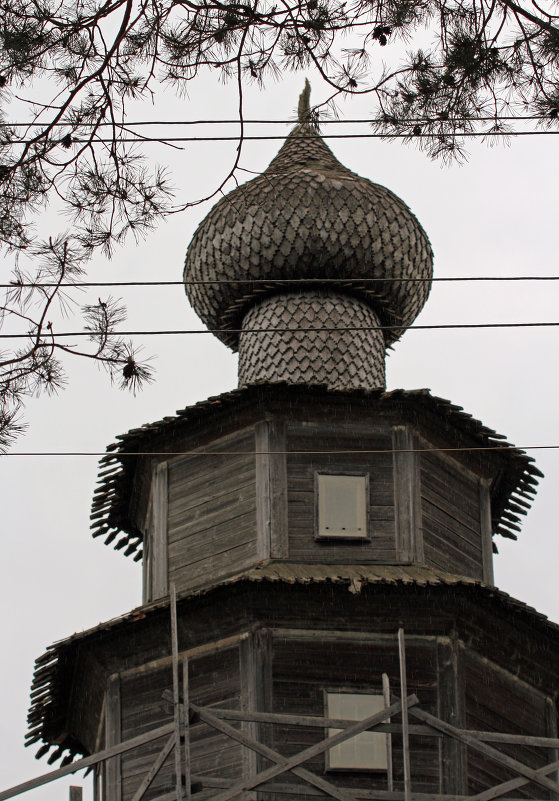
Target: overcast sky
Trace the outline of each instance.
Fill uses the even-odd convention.
[[[0,611],[3,648],[0,706],[0,790],[47,770],[23,744],[33,661],[50,643],[130,610],[141,602],[140,566],[89,535],[89,510],[97,472],[96,457],[28,457],[11,455],[0,459],[0,483],[2,495],[3,553],[0,563]],[[558,275],[557,175],[557,139],[552,136],[520,137],[492,148],[478,141],[468,142],[469,160],[464,166],[440,166],[411,146],[374,140],[334,140],[329,144],[343,165],[391,189],[409,205],[428,233],[435,253],[435,276]],[[408,331],[386,362],[388,389],[429,387],[434,394],[451,400],[519,446],[559,445],[558,328]],[[135,398],[116,389],[90,364],[68,363],[69,387],[56,398],[33,401],[27,407],[28,433],[17,442],[14,451],[101,451],[121,433],[236,386],[236,357],[208,334],[196,336],[144,338],[145,351],[154,354],[158,380]],[[557,512],[559,450],[534,451],[538,465],[546,475],[517,543],[497,539],[500,552],[495,561],[497,585],[559,622]],[[559,321],[559,282],[435,284],[419,323]],[[196,226],[212,205],[207,203],[166,221],[142,243],[127,243],[109,264],[99,257],[91,266],[91,280],[179,280],[186,248]],[[216,186],[233,158],[234,144],[189,144],[182,152],[154,146],[153,159],[169,166],[172,181],[184,198],[196,198]],[[115,290],[127,303],[131,329],[201,328],[180,287]],[[188,98],[144,113],[172,119],[233,118],[236,102],[229,87],[201,80]],[[292,75],[262,92],[252,88],[246,95],[246,118],[292,118],[304,78]],[[278,142],[247,143],[240,163],[248,170],[262,171],[280,146]],[[38,801],[64,801],[69,784],[82,782],[80,775],[25,795]],[[363,117],[371,111],[369,100],[341,105],[342,117]],[[314,104],[326,96],[318,81],[314,81]],[[94,290],[79,302],[96,301],[100,292]],[[263,130],[284,136],[289,126]],[[59,224],[54,215],[43,222],[54,229]]]

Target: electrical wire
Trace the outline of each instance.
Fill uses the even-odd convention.
[[[212,285],[272,285],[276,286],[284,284],[289,286],[297,284],[324,284],[345,285],[353,283],[362,284],[375,283],[373,284],[402,282],[407,283],[431,283],[472,282],[559,281],[559,275],[547,276],[525,276],[471,276],[422,278],[418,277],[354,278],[302,278],[282,279],[274,278],[260,279],[256,278],[226,279],[190,279],[167,281],[134,281],[112,282],[93,282],[83,281],[56,283],[13,282],[7,283],[0,283],[0,288],[9,289],[40,288],[100,288],[123,287],[147,287]]]
[[[120,122],[102,122],[80,123],[78,127],[116,127],[120,128],[162,125],[176,126],[185,125],[222,125],[239,124],[239,119],[167,120],[144,120]],[[520,121],[541,121],[549,119],[543,115],[504,115],[500,115],[473,117],[452,117],[446,120],[432,117],[419,117],[391,120],[391,122],[399,123],[468,122]],[[29,122],[1,122],[0,127],[72,127],[71,122],[58,122],[51,124],[31,121]],[[372,124],[380,120],[369,119],[319,119],[319,127],[323,125],[364,124]],[[243,124],[295,125],[299,122],[294,118],[292,119],[244,119]]]
[[[412,453],[428,453],[498,451],[515,452],[537,450],[559,450],[559,444],[526,446],[516,446],[508,444],[490,446],[454,447],[441,448],[377,449],[326,450],[260,451],[202,451],[198,450],[182,451],[88,451],[11,451],[4,453],[0,453],[0,456],[44,456],[53,457],[60,456],[119,457],[133,457],[144,456],[153,457],[176,456],[242,456],[275,455],[295,456],[304,455],[362,455]]]
[[[166,137],[151,137],[143,136],[118,138],[118,144],[145,143],[156,143],[163,144],[209,142],[238,142],[241,137],[243,141],[286,141],[286,136],[281,135],[236,135],[232,136]],[[323,140],[334,139],[423,139],[440,138],[441,134],[435,133],[410,133],[387,133],[325,134],[320,136]],[[457,138],[531,136],[535,135],[550,136],[559,135],[559,130],[537,130],[527,131],[452,132]],[[91,141],[100,144],[114,144],[114,138],[94,137],[93,140],[80,138],[72,138],[72,143],[79,144],[87,144]],[[34,140],[22,140],[14,144],[34,144]],[[300,137],[292,137],[292,141]]]
[[[481,329],[495,329],[549,327],[559,327],[559,321],[534,322],[449,324],[403,325],[355,326],[329,326],[303,327],[298,326],[279,328],[247,328],[199,329],[136,331],[116,331],[111,335],[136,337],[141,336],[162,336],[211,334],[215,335],[230,334],[258,334],[333,331],[377,331],[426,330]],[[50,347],[50,336],[56,339],[63,338],[86,337],[96,339],[96,334],[88,331],[68,332],[54,332],[49,329],[45,335],[45,341],[41,343],[41,347]],[[23,339],[36,336],[36,332],[13,334],[0,334],[0,339]]]

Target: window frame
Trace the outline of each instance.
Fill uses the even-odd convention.
[[[331,748],[325,751],[325,773],[363,773],[379,775],[388,775],[390,769],[389,760],[389,751],[387,745],[387,738],[391,736],[380,732],[370,732],[366,731],[354,736],[359,737],[365,734],[370,734],[378,738],[382,737],[385,741],[386,753],[386,766],[380,767],[371,766],[366,767],[330,765]],[[327,687],[323,689],[323,702],[325,717],[337,719],[330,714],[328,699],[328,695],[361,695],[375,697],[381,699],[383,709],[385,705],[384,693],[380,690],[371,688],[337,687]],[[329,737],[341,730],[332,727],[325,730],[325,736]]]
[[[318,542],[327,542],[329,541],[363,543],[371,542],[370,525],[370,480],[368,471],[360,470],[353,470],[343,472],[338,469],[316,469],[314,472],[314,539]],[[365,526],[363,534],[349,533],[351,534],[335,533],[321,533],[319,528],[320,524],[319,505],[320,487],[320,476],[337,476],[343,478],[348,478],[353,477],[365,479],[364,486],[364,518]]]

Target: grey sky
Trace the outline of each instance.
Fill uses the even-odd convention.
[[[10,456],[0,460],[4,557],[0,560],[0,607],[3,648],[0,708],[0,790],[48,769],[45,761],[37,762],[22,745],[33,661],[51,642],[124,612],[140,603],[140,566],[89,537],[89,509],[98,460],[90,457],[60,458]],[[469,143],[470,161],[464,166],[441,167],[410,146],[376,140],[339,140],[329,143],[338,158],[351,169],[390,188],[410,206],[426,230],[434,247],[436,276],[559,274],[556,189],[558,176],[557,137],[534,136],[514,139],[509,147],[500,144],[492,148],[475,140]],[[387,360],[388,389],[428,387],[436,394],[449,399],[520,446],[559,444],[557,420],[559,389],[557,348],[559,328],[408,332]],[[145,351],[156,354],[157,381],[135,398],[116,390],[91,364],[68,364],[70,387],[57,398],[32,401],[28,407],[29,434],[19,440],[14,450],[102,450],[116,435],[236,385],[236,358],[210,335],[145,339]],[[558,621],[556,496],[559,488],[559,451],[535,451],[534,456],[546,476],[517,543],[497,539],[496,582],[500,587]],[[419,323],[558,321],[559,283],[435,284]],[[175,280],[181,276],[184,253],[197,223],[210,210],[208,203],[169,220],[142,243],[129,242],[108,265],[98,258],[90,270],[91,280]],[[232,159],[234,145],[195,144],[180,152],[159,148],[153,157],[170,165],[172,180],[185,197],[197,197],[216,185]],[[181,287],[124,290],[131,329],[203,327],[189,309]],[[169,100],[156,116],[169,118],[232,117],[236,113],[230,89],[205,80],[186,101]],[[261,94],[254,88],[247,93],[246,116],[264,118],[292,117],[303,78],[290,76]],[[279,142],[247,143],[241,163],[248,170],[261,171],[279,148]],[[67,796],[67,785],[81,781],[81,776],[26,795],[38,801],[56,801]],[[371,106],[366,99],[341,105],[343,116],[365,116]],[[313,103],[324,97],[318,81],[314,81]],[[79,300],[97,299],[97,291]],[[44,224],[57,225],[54,214]],[[72,328],[71,319],[60,327]]]

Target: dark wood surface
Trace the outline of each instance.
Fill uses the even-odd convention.
[[[487,660],[483,660],[470,650],[465,650],[463,680],[465,696],[465,724],[466,728],[510,732],[524,735],[551,736],[555,734],[554,722],[549,717],[547,699],[536,687],[531,687],[504,670],[498,669]],[[491,785],[515,777],[514,772],[468,747],[468,791],[473,794]],[[534,768],[541,767],[554,758],[547,751],[526,746],[504,744],[498,747],[502,752]],[[536,791],[538,797],[544,797],[546,792],[529,785],[516,791],[520,797],[533,798]]]
[[[114,675],[109,678],[107,685],[105,707],[105,746],[109,748],[120,743],[124,739],[122,729],[122,708],[120,679],[118,675]],[[106,761],[105,769],[105,792],[107,797],[114,801],[122,801],[122,755],[117,755]]]
[[[391,453],[347,454],[335,453],[344,450],[391,450],[392,444],[390,430],[372,432],[339,430],[331,423],[301,425],[290,422],[287,429],[287,471],[289,538],[289,559],[330,563],[364,563],[378,561],[396,561],[395,540],[394,485]],[[315,500],[315,473],[320,471],[341,474],[367,473],[369,478],[369,542],[351,541],[335,538],[322,541],[316,541]],[[293,451],[333,451],[333,453],[292,454]]]
[[[439,454],[424,454],[420,458],[421,509],[425,563],[451,572],[482,579],[484,574],[479,484],[478,478],[449,458]]]
[[[169,579],[180,591],[244,567],[258,560],[256,529],[256,494],[255,441],[253,428],[216,442],[212,447],[226,455],[191,456],[179,457],[169,463],[169,495],[168,540]]]

